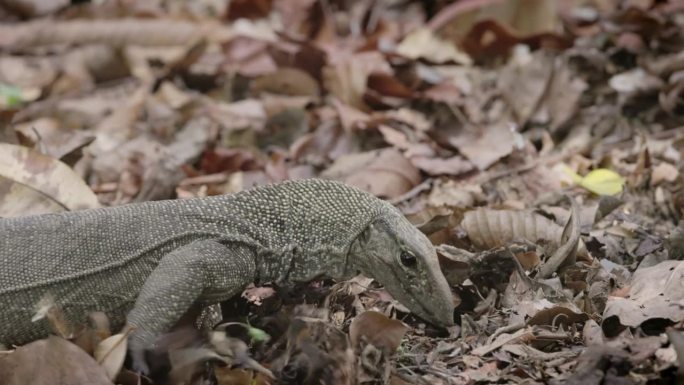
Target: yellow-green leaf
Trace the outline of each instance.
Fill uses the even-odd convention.
[[[591,171],[581,179],[578,184],[588,190],[599,195],[614,195],[619,193],[623,190],[624,180],[618,173],[608,169],[600,168],[602,169],[596,169]]]
[[[580,184],[582,180],[582,177],[569,167],[567,165],[563,164],[562,170],[570,177],[575,184]]]
[[[270,336],[266,332],[261,329],[249,326],[248,329],[248,333],[251,339],[258,342],[267,342],[270,340]]]

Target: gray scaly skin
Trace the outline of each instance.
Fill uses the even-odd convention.
[[[339,279],[349,278],[359,271],[383,284],[393,296],[420,317],[442,326],[453,325],[453,307],[450,289],[440,270],[435,250],[427,238],[407,221],[392,205],[369,194],[337,182],[312,179],[269,185],[225,196],[140,203],[114,207],[0,220],[0,344],[22,344],[46,336],[50,329],[46,320],[31,322],[38,302],[47,295],[51,296],[71,322],[82,323],[90,311],[104,311],[116,329],[127,321],[136,327],[129,340],[135,368],[146,371],[142,352],[152,345],[157,336],[171,328],[194,303],[209,305],[232,297],[250,283],[274,282],[285,286],[323,276]]]

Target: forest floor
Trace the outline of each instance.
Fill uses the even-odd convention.
[[[434,243],[454,297],[456,326],[444,330],[416,318],[373,280],[360,276],[346,282],[318,281],[285,292],[274,287],[252,287],[223,306],[224,320],[236,322],[204,336],[183,328],[168,335],[179,345],[150,360],[158,369],[146,378],[127,370],[126,341],[100,317],[75,336],[56,311],[49,316],[59,335],[0,354],[0,384],[266,384],[684,384],[684,139],[684,4],[673,0],[515,0],[409,1],[296,0],[98,1],[73,5],[65,0],[0,0],[0,218],[165,199],[226,194],[273,182],[313,177],[341,180],[392,202]]]

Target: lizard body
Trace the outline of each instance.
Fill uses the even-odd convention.
[[[129,340],[135,364],[144,369],[141,353],[161,333],[169,329],[194,303],[211,304],[230,298],[250,283],[276,282],[281,285],[308,281],[317,277],[347,278],[360,271],[384,284],[392,295],[419,316],[440,325],[453,324],[453,308],[449,287],[440,271],[434,249],[428,239],[407,221],[399,211],[387,202],[338,182],[311,179],[264,186],[232,195],[140,203],[114,207],[0,220],[0,343],[21,344],[46,336],[50,329],[46,320],[31,322],[38,302],[47,295],[53,298],[70,321],[81,323],[90,311],[104,311],[116,329],[127,321],[136,327]]]

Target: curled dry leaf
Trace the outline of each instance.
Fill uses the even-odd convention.
[[[578,205],[572,197],[568,196],[572,207],[572,211],[561,236],[561,244],[546,262],[541,267],[538,273],[538,277],[543,278],[547,278],[554,274],[559,268],[573,265],[576,261],[576,256],[580,238],[580,210]]]
[[[533,242],[542,240],[555,247],[559,247],[563,228],[552,221],[540,215],[524,211],[502,210],[494,210],[481,208],[465,213],[461,224],[471,241],[477,248],[485,250],[503,246],[511,242],[522,240]],[[577,255],[587,256],[586,249],[582,243]]]
[[[664,319],[676,322],[684,321],[684,261],[664,261],[654,266],[638,269],[631,278],[629,285],[629,294],[625,297],[609,297],[604,311],[602,328],[607,335],[613,335],[620,331],[624,326],[631,327],[637,327],[650,319]]]
[[[381,313],[373,311],[367,311],[354,318],[350,325],[349,329],[350,339],[353,346],[358,347],[363,340],[390,354],[398,348],[404,335],[408,331],[408,327],[400,321],[389,318]]]
[[[9,193],[0,196],[0,216],[11,217],[15,216],[69,210],[75,210],[100,207],[96,196],[88,186],[73,170],[63,163],[40,153],[24,147],[0,143],[0,181],[7,185]],[[46,202],[38,207],[32,206],[36,202]],[[29,191],[31,196],[23,195]]]
[[[122,368],[125,360],[127,349],[127,341],[128,333],[132,329],[128,329],[126,333],[124,333],[113,335],[102,341],[97,347],[94,353],[94,356],[96,360],[105,370],[109,379],[114,380]]]

